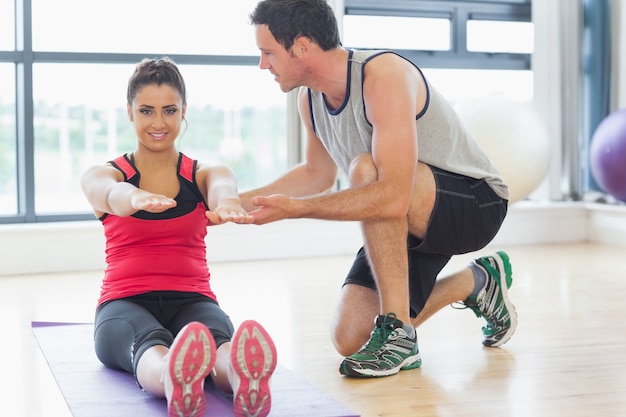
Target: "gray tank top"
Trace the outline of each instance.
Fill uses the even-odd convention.
[[[451,172],[478,179],[484,179],[500,197],[507,199],[511,195],[499,172],[479,145],[465,128],[451,105],[425,78],[420,69],[415,66],[426,81],[427,97],[425,109],[421,113],[416,115],[419,160],[429,165]],[[368,61],[383,53],[396,53],[389,51],[365,51],[349,50],[347,93],[344,102],[334,111],[327,107],[322,93],[309,89],[309,104],[314,130],[337,165],[347,175],[351,161],[358,155],[372,150],[372,125],[368,122],[363,96],[363,86],[364,68]]]

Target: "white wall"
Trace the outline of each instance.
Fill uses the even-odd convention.
[[[227,224],[208,228],[207,240],[207,257],[210,264],[217,262],[350,255],[354,255],[362,243],[359,225],[354,222],[338,222],[304,219],[300,220],[288,220],[262,226]],[[0,226],[0,275],[11,275],[55,272],[99,270],[104,268],[104,241],[102,225],[96,220],[80,222],[10,225]],[[592,205],[574,202],[557,203],[521,201],[512,205],[501,230],[490,246],[501,246],[583,242],[588,241],[626,246],[626,206]]]
[[[224,225],[210,228],[207,240],[209,262],[232,261],[354,254],[361,241],[358,224],[350,222],[331,222],[312,220],[291,220],[263,226]],[[0,225],[0,275],[37,273],[102,269],[104,265],[104,239],[99,221],[84,222],[10,225]],[[492,245],[562,243],[588,241],[626,246],[626,207],[578,203],[520,202],[513,205],[499,235],[493,240]],[[575,0],[550,0],[533,2],[533,20],[536,26],[535,49],[532,66],[535,73],[535,106],[544,119],[552,141],[553,158],[546,186],[547,200],[560,198],[561,176],[561,150],[563,99],[562,76],[568,64],[562,64],[564,27],[568,20],[563,14],[563,7],[571,7]],[[626,0],[613,0],[612,7],[616,40],[614,44],[613,75],[615,108],[626,107],[626,30]],[[341,11],[343,0],[331,0],[331,4]]]

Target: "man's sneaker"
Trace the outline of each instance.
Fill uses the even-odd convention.
[[[514,306],[508,296],[508,290],[512,283],[512,270],[508,255],[500,250],[493,255],[479,258],[472,262],[485,271],[487,275],[485,286],[478,292],[477,296],[470,296],[463,303],[473,311],[478,318],[483,317],[488,323],[482,328],[484,336],[483,346],[496,347],[506,343],[512,336],[517,326],[517,314]]]
[[[167,368],[164,377],[164,382],[168,408],[168,417],[203,417],[206,409],[206,403],[204,391],[204,381],[213,368],[216,357],[216,345],[212,335],[207,327],[198,322],[191,322],[179,332],[169,350]]]
[[[384,316],[380,315],[375,318],[375,326],[368,341],[359,351],[343,360],[339,369],[341,374],[353,377],[382,377],[396,374],[401,370],[413,369],[421,366],[421,359],[417,343],[417,336],[410,338],[404,330],[402,321],[396,319],[395,313],[390,313]]]
[[[232,339],[231,356],[234,413],[235,417],[265,417],[270,413],[271,405],[270,378],[277,365],[277,354],[275,346],[267,331],[258,323],[252,320],[248,320],[243,322]]]

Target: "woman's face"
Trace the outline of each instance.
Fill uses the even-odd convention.
[[[158,85],[154,84],[145,86],[139,89],[128,109],[129,120],[134,124],[135,131],[140,144],[152,150],[160,150],[174,146],[175,141],[179,134],[186,109],[178,90],[166,84]]]

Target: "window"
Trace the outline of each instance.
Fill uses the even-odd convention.
[[[343,18],[343,42],[346,47],[396,50],[420,66],[428,78],[447,99],[453,103],[491,94],[501,94],[518,101],[529,101],[533,99],[533,74],[530,68],[530,55],[533,51],[534,37],[532,22],[517,19],[530,20],[529,9],[501,9],[488,2],[466,1],[399,1],[387,4],[364,0],[346,0],[346,13]],[[457,43],[465,38],[463,45]],[[509,3],[523,3],[518,0]],[[402,13],[409,16],[397,16]]]
[[[93,2],[81,0],[32,0],[33,34],[33,49],[37,51],[141,53],[153,55],[172,54],[211,55],[254,55],[258,53],[254,40],[252,28],[248,21],[248,14],[254,7],[256,0],[238,0],[234,2],[208,2],[204,0],[185,0],[174,2],[166,0],[111,0],[104,2]]]
[[[229,164],[238,175],[240,188],[247,189],[266,183],[288,168],[300,138],[287,135],[294,130],[287,97],[258,65],[258,53],[248,15],[258,0],[241,0],[234,2],[208,2],[201,0],[184,0],[174,3],[161,0],[110,1],[100,4],[78,0],[0,0],[0,223],[56,221],[94,218],[79,188],[79,176],[89,164],[102,163],[134,148],[134,138],[125,111],[125,87],[133,67],[143,57],[168,55],[178,63],[188,84],[188,127],[179,139],[180,150],[204,162]],[[486,78],[491,90],[528,100],[532,90],[530,0],[470,0],[460,1],[396,0],[387,3],[373,0],[344,0],[343,42],[346,47],[392,48],[416,62],[452,102],[486,91],[475,88]]]
[[[5,50],[14,50],[15,46],[15,22],[13,18],[15,14],[15,10],[14,8],[15,4],[14,0],[0,0],[0,51]]]
[[[345,46],[358,48],[393,49],[410,59],[422,68],[444,68],[504,70],[530,70],[530,56],[533,50],[533,26],[531,22],[531,0],[467,0],[463,1],[397,0],[393,2],[381,2],[373,0],[346,0],[343,20],[343,42]]]
[[[428,1],[399,1],[386,5],[379,2],[346,0],[346,14],[343,18],[343,42],[347,47],[396,50],[420,66],[433,84],[453,103],[459,101],[491,94],[502,94],[519,101],[532,101],[533,76],[530,66],[530,55],[533,51],[534,37],[532,22],[517,19],[530,20],[529,10],[497,8],[484,2],[469,1],[463,2],[440,2],[436,5]],[[402,13],[410,16],[396,16]]]
[[[427,79],[454,106],[469,100],[495,96],[525,103],[533,101],[534,78],[530,59],[534,49],[534,26],[531,20],[530,0],[438,0],[397,0],[385,2],[370,0],[345,0],[343,23],[343,43],[347,48],[390,49],[405,57],[421,68]]]
[[[532,23],[528,22],[498,21],[480,20],[469,20],[467,23],[467,50],[473,52],[502,53],[514,53],[529,54],[533,52],[534,35]]]
[[[269,73],[258,68],[258,51],[248,17],[257,0],[212,3],[199,0],[183,0],[174,4],[161,0],[111,1],[99,4],[77,0],[0,0],[0,223],[36,222],[93,219],[93,214],[80,189],[80,176],[88,166],[105,162],[136,147],[136,138],[126,113],[126,86],[135,64],[145,57],[170,56],[177,62],[187,84],[188,94],[187,124],[178,140],[179,150],[202,162],[228,165],[236,172],[241,190],[265,184],[287,170],[291,146],[288,137],[287,96],[278,87]],[[18,51],[14,47],[16,27],[20,41]],[[226,37],[224,27],[232,28]]]
[[[17,177],[16,154],[16,127],[15,123],[16,119],[15,108],[15,66],[12,64],[0,63],[0,215],[13,215],[17,213]]]
[[[127,119],[125,87],[134,65],[126,64],[55,64],[35,64],[33,74],[35,161],[35,211],[40,214],[89,212],[90,208],[81,191],[78,180],[85,169],[94,164],[102,164],[120,154],[133,151],[137,144],[132,124]],[[214,164],[228,164],[238,175],[239,186],[243,189],[263,184],[273,179],[286,170],[286,135],[285,96],[267,75],[256,67],[179,65],[188,89],[187,127],[179,137],[177,145],[179,150],[203,162]]]
[[[372,48],[433,50],[449,50],[451,42],[450,35],[450,21],[446,19],[423,18],[417,17],[381,16],[358,15],[345,15],[343,21],[343,43],[353,48]]]

